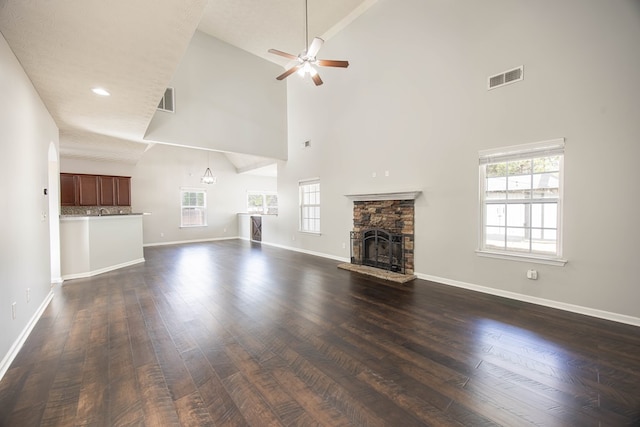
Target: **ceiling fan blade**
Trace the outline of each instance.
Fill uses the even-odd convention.
[[[349,66],[349,62],[344,60],[326,60],[318,59],[315,64],[322,66],[347,68]]]
[[[307,51],[306,56],[309,57],[315,57],[322,46],[324,42],[324,40],[320,38],[316,37],[312,40],[312,41]]]
[[[299,64],[289,69],[282,74],[275,78],[278,80],[282,80],[295,72],[303,66],[303,64]]]
[[[274,49],[269,49],[268,52],[274,54],[290,59],[295,60],[299,59],[298,58],[298,57],[294,55]]]
[[[315,73],[317,74],[312,75],[312,79],[316,86],[322,85],[323,83],[322,79],[320,78],[319,74]]]

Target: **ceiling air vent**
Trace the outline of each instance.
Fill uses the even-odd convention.
[[[521,66],[502,73],[489,77],[488,82],[488,90],[492,89],[512,83],[523,80],[523,66]]]
[[[164,93],[164,94],[159,103],[157,109],[161,111],[175,112],[174,92],[174,88],[167,88]]]

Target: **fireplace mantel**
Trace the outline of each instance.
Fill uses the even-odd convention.
[[[413,190],[415,191],[393,192],[377,193],[355,194],[351,194],[345,195],[349,200],[354,201],[373,201],[396,200],[414,200],[423,192],[420,190]]]

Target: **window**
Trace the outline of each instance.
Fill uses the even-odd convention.
[[[320,182],[317,178],[313,180],[303,181],[299,182],[300,227],[300,231],[314,233],[320,233]]]
[[[206,204],[206,191],[201,189],[181,189],[181,227],[194,227],[205,226],[207,225]]]
[[[278,199],[276,193],[268,192],[248,192],[247,201],[247,213],[272,214],[278,214]]]
[[[481,223],[479,253],[488,253],[517,256],[545,260],[563,265],[561,243],[562,195],[564,139],[543,142],[480,152],[480,177]]]

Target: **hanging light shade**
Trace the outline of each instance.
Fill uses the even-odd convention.
[[[201,183],[206,184],[215,184],[217,180],[217,179],[212,173],[211,169],[208,166],[204,174],[201,178]]]
[[[217,180],[217,177],[213,176],[211,169],[207,167],[204,174],[201,178],[201,183],[206,184],[215,184]],[[207,154],[208,160],[208,166],[209,164],[209,153]]]

